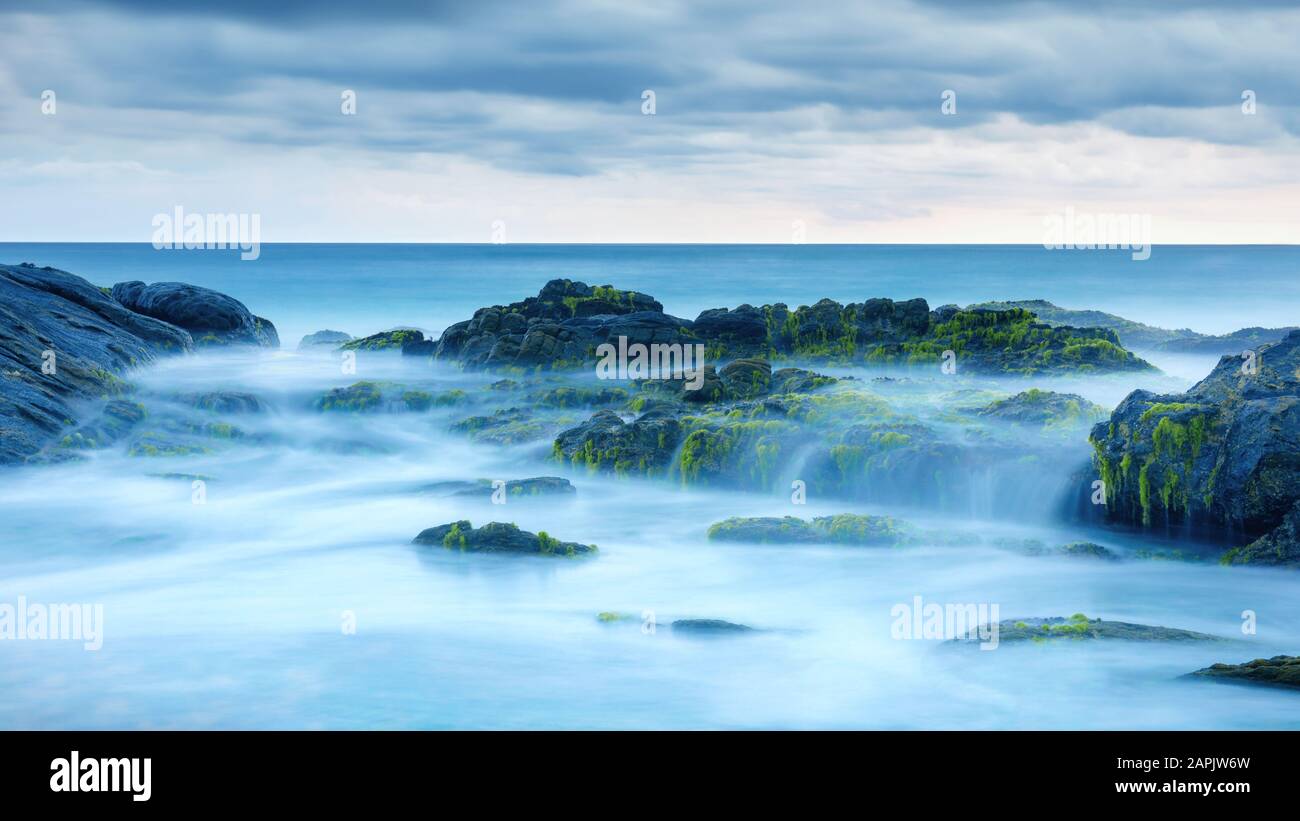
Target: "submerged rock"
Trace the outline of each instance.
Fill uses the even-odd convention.
[[[980,417],[1001,420],[1018,425],[1042,430],[1067,432],[1087,428],[1109,415],[1106,409],[1076,394],[1065,394],[1035,389],[1030,389],[1009,398],[996,401],[980,409],[977,413]]]
[[[817,517],[810,522],[796,517],[733,517],[711,525],[707,533],[709,540],[740,542],[780,544],[814,543],[855,545],[859,546],[898,545],[914,537],[910,526],[888,517],[852,514],[841,515]]]
[[[1062,617],[1011,619],[998,622],[998,642],[1014,642],[1031,641],[1037,643],[1059,640],[1091,640],[1100,639],[1148,642],[1179,642],[1224,641],[1221,637],[1181,629],[1087,618],[1083,613],[1077,613],[1067,619]],[[953,640],[966,643],[984,641],[983,637],[973,637]],[[987,626],[981,626],[980,634],[987,630]]]
[[[262,412],[267,408],[262,400],[254,394],[236,391],[215,391],[204,393],[178,395],[179,400],[195,408],[221,414],[249,414]]]
[[[113,398],[131,389],[119,376],[131,368],[148,364],[158,356],[190,350],[194,344],[189,332],[151,317],[135,313],[87,281],[70,273],[47,267],[0,265],[0,464],[23,461],[66,434],[84,410],[83,400]]]
[[[298,345],[298,349],[303,350],[327,348],[333,350],[344,344],[353,340],[352,336],[344,332],[332,330],[322,330],[303,336]]]
[[[1148,528],[1180,528],[1212,535],[1227,532],[1241,541],[1254,540],[1278,528],[1272,540],[1228,557],[1230,562],[1277,559],[1269,563],[1287,563],[1296,551],[1294,518],[1289,525],[1284,521],[1300,500],[1300,330],[1277,343],[1260,347],[1247,357],[1223,357],[1210,375],[1183,394],[1159,395],[1138,389],[1123,400],[1108,420],[1093,427],[1094,466],[1106,488],[1105,515],[1112,521]]]
[[[682,633],[693,636],[717,636],[736,635],[757,632],[755,628],[742,624],[716,619],[681,619],[671,622],[671,628],[674,633]]]
[[[545,476],[514,480],[506,480],[504,486],[506,498],[561,495],[574,494],[576,489],[569,480],[561,477]],[[470,496],[487,498],[492,496],[495,491],[493,480],[487,479],[480,479],[473,481],[449,481],[433,483],[422,487],[421,491],[446,496]]]
[[[571,557],[590,554],[597,551],[597,546],[556,540],[543,531],[536,534],[522,530],[513,524],[493,522],[475,529],[469,521],[462,520],[426,529],[416,536],[412,543],[427,546],[440,546],[445,548],[473,552],[550,555]]]
[[[252,345],[278,348],[280,343],[274,324],[252,314],[242,302],[227,295],[207,288],[178,282],[159,282],[147,285],[139,280],[115,284],[111,291],[113,298],[132,311],[167,322],[189,332],[196,346]]]
[[[450,426],[453,431],[468,435],[473,441],[501,445],[521,444],[547,438],[554,429],[553,426],[536,417],[530,409],[518,407],[499,410],[488,416],[474,416],[463,419]]]
[[[1216,663],[1209,667],[1191,672],[1188,676],[1228,682],[1300,689],[1300,656],[1289,656],[1279,655],[1266,659],[1262,658],[1239,664]]]

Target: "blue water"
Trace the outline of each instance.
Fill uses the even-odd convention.
[[[259,260],[242,261],[237,250],[156,250],[149,244],[59,243],[0,243],[0,261],[50,265],[77,273],[100,285],[129,279],[186,281],[228,292],[277,325],[284,345],[292,347],[305,334],[327,327],[361,335],[400,325],[438,331],[483,305],[510,302],[532,295],[549,279],[561,277],[649,292],[672,314],[692,318],[705,308],[783,302],[793,307],[827,297],[844,302],[876,297],[925,298],[932,304],[1043,298],[1065,307],[1102,310],[1158,326],[1222,334],[1247,326],[1279,327],[1300,323],[1300,246],[1156,246],[1149,260],[1135,262],[1127,251],[1049,250],[1033,245],[428,245],[269,244],[262,247]]]
[[[1059,519],[1059,493],[1090,453],[1082,431],[1038,474],[989,474],[966,513],[928,507],[930,499],[893,507],[815,498],[795,508],[788,495],[680,488],[672,483],[589,475],[549,461],[549,439],[503,449],[447,432],[451,421],[484,407],[354,416],[313,412],[311,399],[357,379],[395,380],[432,393],[461,387],[480,399],[491,376],[461,373],[390,353],[363,353],[348,376],[329,353],[294,351],[299,335],[325,327],[361,334],[402,324],[437,330],[480,306],[522,299],[556,276],[647,291],[678,316],[725,304],[924,297],[933,304],[1033,297],[1204,333],[1298,323],[1300,250],[1293,247],[1157,247],[1147,262],[1120,252],[1049,251],[1033,246],[474,246],[270,245],[256,262],[218,251],[156,251],[147,245],[6,244],[0,260],[60,266],[102,285],[128,279],[189,281],[230,293],[279,326],[285,350],[211,352],[167,359],[130,376],[155,425],[175,411],[174,393],[235,388],[258,394],[269,413],[229,419],[247,434],[200,456],[137,458],[118,447],[88,452],[86,461],[18,468],[0,474],[0,602],[95,603],[104,606],[103,647],[95,652],[68,641],[0,641],[0,728],[446,727],[1299,728],[1296,694],[1185,681],[1181,674],[1214,663],[1300,651],[1300,604],[1295,573],[1176,561],[1095,562],[1025,555],[995,547],[996,538],[1099,541],[1121,555],[1179,547],[1138,534],[1079,528]],[[1225,643],[1006,645],[992,653],[891,637],[891,608],[920,594],[930,602],[997,603],[1003,618],[1085,614],[1213,633]],[[894,515],[929,530],[990,538],[896,550],[720,544],[706,540],[707,525],[732,515],[825,515],[846,512]],[[1035,386],[1076,392],[1110,407],[1131,389],[1183,390],[1207,371],[1214,357],[1189,357],[1159,373],[1007,383],[965,375],[860,385],[902,412],[949,426],[956,402]],[[592,561],[492,557],[413,548],[409,540],[423,528],[460,519],[506,521],[601,547]],[[429,481],[569,475],[578,491],[571,499],[494,505],[419,494]],[[665,626],[676,618],[723,618],[766,630],[738,641],[702,641],[676,636]],[[206,500],[196,505],[189,477],[206,476]],[[633,614],[629,623],[601,623],[602,610]],[[1258,614],[1258,633],[1241,630],[1246,609]],[[649,612],[658,632],[641,629]]]

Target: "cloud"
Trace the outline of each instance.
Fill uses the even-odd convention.
[[[632,6],[628,3],[570,0],[544,4],[425,2],[232,2],[215,6],[145,0],[77,0],[60,6],[17,0],[0,13],[0,127],[8,160],[35,168],[44,163],[135,163],[177,179],[175,191],[208,190],[214,178],[255,166],[292,191],[291,170],[385,170],[437,176],[422,157],[476,171],[483,183],[475,199],[509,201],[549,179],[554,210],[590,216],[570,199],[599,187],[604,195],[660,203],[675,195],[734,208],[813,210],[839,233],[874,222],[926,219],[981,195],[991,202],[1040,197],[1054,184],[1083,199],[1141,185],[1143,178],[1169,173],[1201,186],[1239,188],[1255,183],[1226,169],[1281,169],[1262,185],[1286,184],[1300,144],[1300,11],[1283,3],[1247,2],[1225,11],[1208,3],[1134,2],[1119,3],[967,2],[788,3],[783,0]],[[1161,155],[1203,158],[1206,168],[1170,172]],[[58,115],[41,115],[38,96],[46,88],[58,93]],[[339,97],[345,88],[357,92],[357,116],[342,116]],[[1257,114],[1243,115],[1240,96],[1248,88],[1257,95]],[[656,94],[656,115],[641,114],[641,94],[648,88]],[[939,110],[944,90],[956,93],[956,115]],[[1103,135],[1109,156],[1087,154],[1095,135]],[[60,183],[32,173],[21,180],[41,179],[53,198]],[[382,208],[412,201],[394,190]]]

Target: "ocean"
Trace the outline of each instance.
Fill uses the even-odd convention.
[[[1159,246],[1141,263],[1122,252],[1047,251],[1033,246],[866,246],[266,245],[255,262],[226,251],[156,251],[147,244],[6,244],[0,259],[61,267],[103,286],[127,279],[186,281],[227,292],[278,326],[284,349],[220,351],[170,358],[129,375],[153,425],[190,422],[177,397],[215,389],[253,392],[269,411],[236,417],[209,453],[163,457],[128,456],[123,446],[87,451],[82,461],[11,468],[0,474],[0,602],[83,603],[103,606],[103,648],[67,641],[0,641],[0,728],[1300,728],[1292,693],[1184,681],[1181,675],[1216,662],[1295,652],[1300,645],[1300,604],[1293,572],[1218,566],[1214,547],[1069,523],[1060,504],[1091,453],[1083,433],[1060,446],[1060,458],[1025,471],[987,471],[962,506],[940,506],[920,493],[900,504],[813,497],[795,508],[788,489],[801,470],[796,460],[771,494],[595,474],[553,461],[548,438],[506,447],[472,441],[450,427],[479,405],[356,415],[316,412],[315,399],[359,379],[401,383],[435,394],[462,389],[477,403],[494,375],[464,373],[393,353],[361,354],[357,374],[344,374],[332,354],[296,352],[298,337],[326,327],[358,336],[401,325],[436,331],[484,306],[524,299],[556,276],[645,291],[678,316],[744,303],[925,297],[932,304],[1035,298],[1203,332],[1298,324],[1300,248]],[[993,652],[891,635],[891,611],[916,598],[999,607],[1002,619],[1085,615],[1213,633],[1225,642],[1008,644]],[[847,372],[896,408],[954,436],[966,435],[952,403],[1008,395],[1031,385],[1075,392],[1110,408],[1132,389],[1184,390],[1215,360],[1203,356],[1158,373],[1089,378],[866,381],[879,374]],[[895,516],[930,531],[980,534],[972,544],[926,543],[900,549],[717,543],[705,538],[708,525],[731,516],[832,515],[839,512]],[[601,548],[591,560],[475,555],[412,546],[416,532],[457,519],[500,520]],[[427,493],[430,482],[563,475],[577,487],[571,498],[510,501],[507,507]],[[1008,551],[998,541],[1100,542],[1129,561],[1099,562]],[[758,628],[745,637],[696,641],[673,633],[672,620],[725,619]],[[1182,549],[1189,559],[1143,560],[1140,553]],[[590,410],[561,410],[562,424],[579,424]],[[1246,611],[1258,614],[1258,634],[1242,633]]]

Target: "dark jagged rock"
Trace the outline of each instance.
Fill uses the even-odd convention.
[[[242,302],[214,290],[179,282],[160,282],[147,285],[139,280],[115,284],[112,288],[112,297],[132,311],[172,324],[189,332],[196,346],[252,345],[279,348],[279,341],[274,324],[252,314]]]
[[[314,402],[314,409],[323,412],[333,412],[422,411],[432,407],[435,397],[424,391],[410,390],[398,384],[369,381],[359,381],[349,386],[332,389]]]
[[[753,398],[767,394],[771,388],[772,374],[771,363],[762,359],[751,358],[733,360],[718,370],[718,376],[728,396],[741,399]]]
[[[577,466],[584,465],[591,469],[621,473],[638,473],[650,475],[666,471],[681,436],[681,424],[670,415],[657,411],[647,412],[629,424],[613,411],[605,410],[598,412],[580,426],[564,431],[556,437],[553,448],[554,457]]]
[[[722,541],[779,544],[819,543],[864,546],[895,546],[908,541],[914,536],[910,527],[889,517],[849,514],[815,517],[811,522],[795,517],[733,517],[714,524],[708,530],[708,538],[713,541]]]
[[[757,632],[754,628],[747,625],[716,619],[680,619],[672,622],[671,627],[674,633],[681,633],[693,636],[707,637],[745,634]]]
[[[428,546],[436,546],[470,552],[547,555],[573,557],[597,552],[596,545],[586,545],[574,542],[563,542],[553,538],[543,531],[536,534],[522,530],[513,524],[493,522],[476,529],[468,521],[463,520],[427,529],[416,536],[412,543]]]
[[[1187,677],[1195,677],[1224,682],[1300,689],[1300,656],[1277,655],[1267,659],[1262,658],[1239,664],[1218,663],[1191,673]]]
[[[504,486],[506,498],[565,495],[576,493],[576,489],[569,480],[561,477],[546,476],[515,480],[506,480]],[[421,488],[423,492],[447,496],[466,496],[488,498],[492,496],[495,490],[492,479],[480,479],[473,481],[448,481],[432,483]]]
[[[406,346],[420,343],[426,341],[423,332],[416,329],[402,328],[382,332],[365,337],[344,342],[339,346],[339,350],[357,351],[404,350]]]
[[[130,368],[147,364],[160,355],[190,350],[194,343],[189,333],[165,322],[133,312],[84,279],[58,269],[0,265],[0,463],[15,463],[33,456],[52,440],[59,440],[77,420],[79,400],[115,397],[130,388],[118,377]]]
[[[1280,342],[1260,347],[1251,358],[1223,357],[1210,375],[1183,394],[1157,395],[1139,389],[1124,399],[1108,420],[1095,426],[1090,436],[1094,449],[1094,465],[1107,489],[1106,515],[1113,521],[1144,527],[1181,527],[1213,534],[1228,532],[1238,543],[1258,538],[1279,527],[1300,500],[1300,334],[1297,330]],[[1275,544],[1261,545],[1258,551],[1237,553],[1229,561],[1247,561],[1252,557],[1264,558],[1288,540],[1294,529],[1279,531]]]
[[[343,344],[353,340],[352,336],[344,332],[332,330],[322,330],[303,336],[298,345],[298,350],[321,349],[336,349]]]
[[[1146,642],[1201,642],[1226,641],[1221,637],[1182,629],[1088,618],[1080,613],[1067,617],[1009,619],[998,622],[998,639],[1001,643],[1030,641],[1038,643],[1059,640],[1120,640]],[[973,636],[953,640],[961,643],[980,642],[986,639]],[[980,628],[981,637],[988,630],[987,625]]]
[[[1121,348],[1114,332],[1103,328],[1051,327],[1023,309],[966,311],[948,308],[932,312],[923,298],[903,301],[876,299],[842,305],[828,299],[792,310],[783,304],[709,309],[692,322],[664,314],[661,305],[645,294],[554,279],[536,296],[513,304],[478,309],[473,318],[451,325],[441,336],[433,357],[469,368],[557,369],[595,366],[597,346],[626,336],[628,345],[661,343],[703,346],[707,357],[716,360],[795,358],[849,365],[933,366],[943,361],[945,352],[952,351],[959,366],[978,372],[1010,373],[1142,371],[1152,367]]]
[[[1291,332],[1299,329],[1295,327],[1273,328],[1255,327],[1243,328],[1230,334],[1215,336],[1198,336],[1168,340],[1155,346],[1156,350],[1171,353],[1236,356],[1247,350],[1255,348],[1265,344],[1279,341]]]

